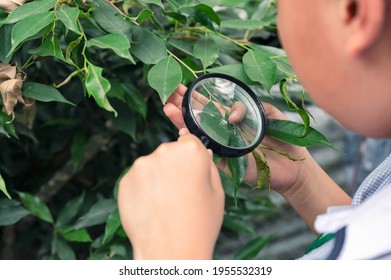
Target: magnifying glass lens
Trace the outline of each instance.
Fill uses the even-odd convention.
[[[258,144],[263,136],[265,123],[265,118],[262,107],[252,91],[246,86],[235,79],[210,75],[210,77],[201,79],[192,86],[189,99],[191,114],[200,129],[211,139],[224,147],[235,150],[245,149]]]

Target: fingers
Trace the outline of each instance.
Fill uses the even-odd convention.
[[[179,136],[184,136],[191,133],[190,132],[187,128],[181,128],[179,131]]]
[[[247,106],[243,103],[239,101],[236,101],[231,107],[231,113],[228,119],[229,122],[232,123],[238,123],[242,121],[245,117],[246,116],[248,111]]]
[[[172,95],[168,98],[167,103],[168,104],[170,103],[174,105],[179,108],[183,107],[182,106],[182,101],[185,94],[188,88],[183,85],[181,83],[176,89]]]
[[[277,119],[286,120],[287,118],[281,111],[272,105],[267,103],[262,103],[262,104],[264,108],[266,113],[266,117],[269,119]]]
[[[165,114],[178,129],[185,128],[186,126],[186,125],[183,118],[182,111],[182,110],[171,103],[167,103],[164,107],[163,110]]]

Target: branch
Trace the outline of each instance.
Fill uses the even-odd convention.
[[[110,125],[106,126],[110,126],[106,134],[101,134],[93,135],[89,140],[86,146],[86,150],[85,155],[76,169],[74,167],[70,159],[61,169],[57,171],[54,175],[46,184],[42,186],[37,194],[37,196],[45,202],[50,201],[66,184],[70,179],[88,163],[91,159],[95,157],[100,150],[102,146],[108,144],[116,132]]]

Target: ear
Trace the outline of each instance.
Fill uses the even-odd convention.
[[[358,56],[367,50],[376,43],[380,36],[382,31],[385,19],[385,5],[384,0],[345,0],[341,2],[341,6],[344,24],[347,29],[347,35],[345,49],[350,56]]]

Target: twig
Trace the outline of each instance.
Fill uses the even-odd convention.
[[[41,187],[37,195],[41,199],[45,202],[49,201],[65,186],[68,181],[90,161],[98,153],[102,146],[106,145],[111,139],[115,134],[116,131],[113,129],[109,129],[109,132],[105,135],[101,134],[93,135],[89,140],[86,146],[86,150],[85,155],[76,169],[75,169],[71,160],[70,160],[59,170],[55,174],[46,184]]]

